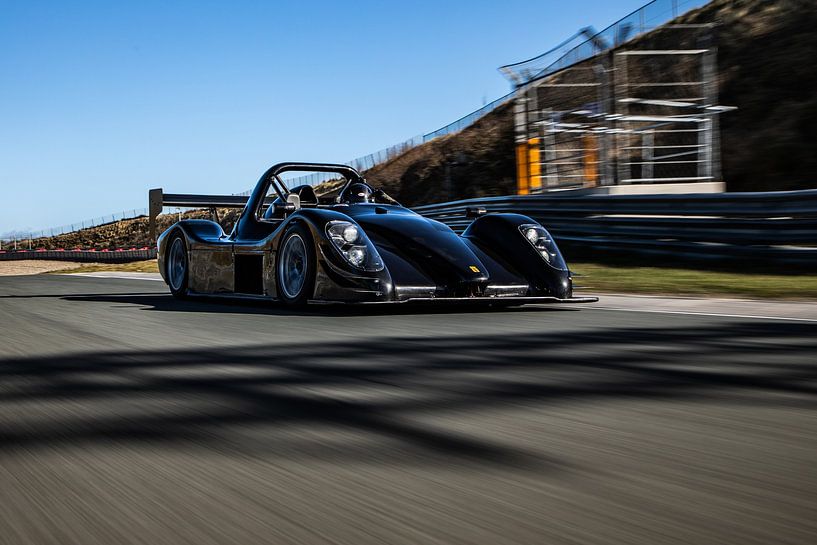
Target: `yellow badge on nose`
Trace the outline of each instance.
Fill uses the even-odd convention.
[[[479,268],[473,265],[471,265],[470,268],[471,271],[475,273],[479,273],[480,272]]]

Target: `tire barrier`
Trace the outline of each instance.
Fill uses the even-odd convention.
[[[92,249],[50,250],[41,249],[31,250],[0,250],[0,260],[8,261],[13,260],[47,260],[98,263],[122,263],[155,259],[157,252],[156,248],[146,248],[134,249],[96,250]]]

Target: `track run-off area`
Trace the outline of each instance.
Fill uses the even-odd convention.
[[[610,296],[593,305],[524,307],[516,309],[330,306],[295,313],[273,305],[172,299],[163,283],[141,278],[44,275],[0,278],[0,544],[256,544],[650,544],[811,544],[817,529],[817,304],[749,303]]]

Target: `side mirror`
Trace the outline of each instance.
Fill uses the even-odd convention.
[[[487,214],[487,210],[482,207],[466,207],[465,212],[467,218],[477,218],[486,214]]]

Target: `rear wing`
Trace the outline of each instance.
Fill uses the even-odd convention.
[[[149,190],[149,235],[152,241],[156,239],[156,219],[165,206],[174,206],[178,207],[211,209],[215,214],[215,208],[244,208],[250,196],[232,195],[204,195],[182,194],[165,194],[161,188]]]

